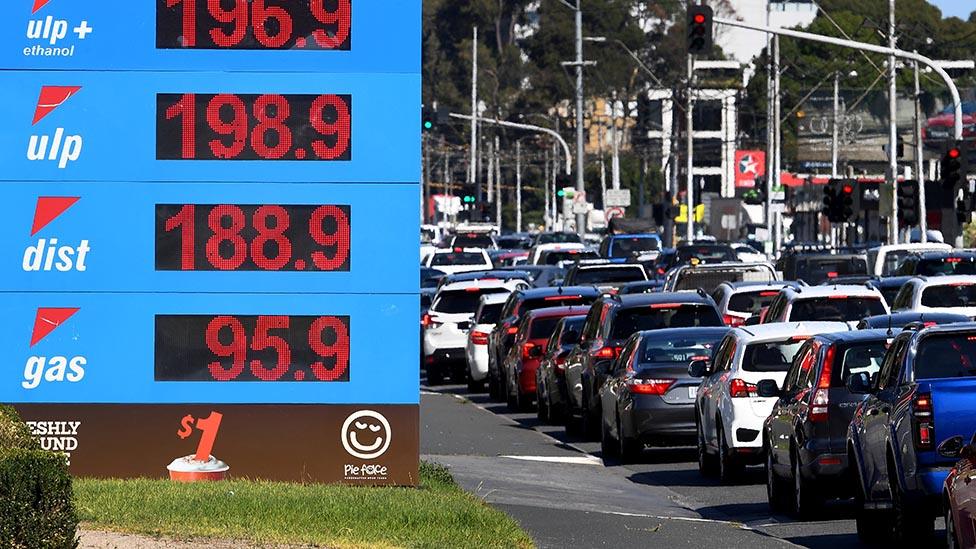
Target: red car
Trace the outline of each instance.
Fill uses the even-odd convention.
[[[976,548],[976,434],[968,446],[963,446],[962,437],[954,437],[943,442],[938,449],[944,455],[957,454],[961,459],[952,469],[944,484],[944,499],[947,547],[950,549],[961,548],[971,549]]]
[[[555,329],[556,325],[561,318],[572,316],[584,315],[589,311],[589,306],[567,306],[538,309],[531,311],[524,316],[518,325],[514,342],[504,362],[506,370],[507,390],[507,402],[510,409],[524,411],[529,410],[537,393],[536,381],[536,372],[545,353],[547,344]]]
[[[928,148],[941,150],[946,142],[953,139],[954,115],[954,109],[951,104],[937,115],[926,120],[922,133],[924,145]],[[969,140],[976,138],[976,102],[963,102],[962,106],[963,116],[963,138]]]

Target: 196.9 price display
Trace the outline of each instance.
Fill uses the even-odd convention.
[[[156,270],[211,271],[349,271],[351,246],[351,206],[329,205],[235,205],[156,204]]]
[[[155,381],[209,381],[224,382],[241,381],[264,382],[340,382],[349,381],[350,335],[350,321],[348,316],[321,316],[171,315],[157,315],[155,319]]]
[[[156,132],[157,136],[156,148],[158,160],[300,160],[351,161],[352,95],[262,94],[157,94]]]
[[[157,0],[156,36],[158,49],[283,49],[350,50],[351,0]]]

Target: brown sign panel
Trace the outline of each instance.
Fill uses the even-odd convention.
[[[243,478],[281,481],[414,486],[418,483],[419,453],[419,405],[223,405],[61,404],[26,404],[14,406],[45,449],[65,452],[69,457],[71,473],[76,476],[109,478],[168,477],[176,479],[203,478]]]

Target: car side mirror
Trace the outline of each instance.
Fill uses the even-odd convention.
[[[853,374],[848,377],[846,384],[848,391],[853,394],[870,394],[872,391],[870,376],[865,372],[858,372],[860,373]]]
[[[744,325],[747,326],[759,325],[761,323],[761,319],[759,315],[753,315],[745,320]]]
[[[711,368],[710,361],[706,360],[694,360],[689,366],[688,372],[691,377],[698,378],[702,378],[711,374]]]
[[[781,391],[778,386],[775,380],[769,379],[761,380],[757,385],[757,392],[758,396],[765,398],[779,397],[781,395]]]
[[[530,348],[528,354],[529,358],[541,358],[543,355],[543,347],[537,345]]]
[[[580,338],[579,337],[579,333],[575,331],[567,331],[563,336],[563,343],[567,345],[574,345],[578,343]]]
[[[962,436],[954,436],[947,439],[938,445],[937,451],[940,456],[952,459],[959,459],[966,448],[972,449],[973,445],[965,446]]]

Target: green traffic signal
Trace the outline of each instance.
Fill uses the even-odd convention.
[[[433,125],[433,124],[430,120],[426,120],[423,124],[424,129],[428,130],[432,129]]]
[[[566,193],[565,192],[565,191],[561,189],[556,192],[558,197],[564,197]]]

